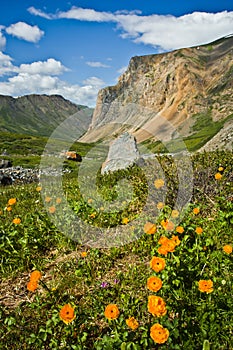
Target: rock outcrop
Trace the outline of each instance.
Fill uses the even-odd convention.
[[[135,138],[133,136],[126,132],[119,137],[110,144],[108,155],[106,161],[102,164],[101,174],[115,171],[119,169],[124,169],[135,163],[140,157]]]

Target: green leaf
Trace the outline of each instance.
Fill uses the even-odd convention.
[[[120,349],[122,350],[126,350],[126,345],[127,345],[124,341],[121,345]]]
[[[210,344],[208,340],[204,340],[202,350],[210,350]]]

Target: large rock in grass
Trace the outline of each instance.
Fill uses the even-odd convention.
[[[120,136],[110,144],[108,155],[106,161],[102,164],[101,175],[108,172],[112,172],[121,169],[125,169],[131,165],[132,165],[138,161],[140,156],[134,136],[126,132]]]
[[[7,168],[12,167],[12,162],[9,160],[4,159],[0,159],[0,169],[4,169]]]

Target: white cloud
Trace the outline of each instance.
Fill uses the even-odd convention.
[[[56,87],[58,79],[57,77],[47,76],[48,75],[35,74],[23,73],[19,73],[19,74],[13,77],[9,78],[9,82],[14,89],[14,90],[23,92],[23,94],[27,92],[28,91],[33,91],[37,93],[41,90],[48,90],[52,88]]]
[[[155,47],[159,47],[160,51],[169,50],[203,44],[232,33],[233,29],[233,11],[225,11],[217,13],[195,12],[178,17],[170,15],[160,15],[154,14],[146,16],[141,15],[139,11],[127,12],[129,11],[119,11],[114,13],[97,11],[93,9],[88,9],[73,7],[65,12],[59,12],[55,15],[47,14],[34,8],[30,12],[38,15],[52,19],[57,19],[61,18],[74,19],[81,21],[104,22],[112,22],[117,24],[117,28],[122,31],[121,36],[124,39],[128,39],[132,40],[136,43],[141,43]]]
[[[62,74],[64,71],[68,71],[68,69],[64,66],[63,66],[61,62],[56,60],[52,58],[47,59],[47,61],[39,61],[33,62],[29,64],[21,64],[19,67],[12,64],[13,59],[8,55],[5,54],[0,51],[0,75],[8,75],[14,73],[22,74],[27,73],[33,75],[39,74],[42,75],[49,75],[54,76]]]
[[[154,15],[148,16],[120,16],[118,25],[124,32],[122,36],[124,38],[132,38],[137,43],[141,43],[160,47],[165,50],[177,49],[183,47],[187,47],[206,43],[231,33],[233,29],[233,11],[231,12],[224,11],[217,14],[201,12],[196,12],[179,17]]]
[[[128,66],[124,66],[122,67],[116,71],[118,72],[116,73],[122,74],[126,71],[127,67]]]
[[[6,38],[4,36],[1,31],[4,29],[4,26],[0,26],[0,50],[4,49],[5,47],[6,42]]]
[[[58,94],[78,104],[82,104],[93,108],[95,105],[98,92],[105,85],[104,81],[96,77],[91,77],[82,82],[80,85],[76,84],[73,85],[58,78],[58,76],[68,69],[62,65],[60,61],[50,58],[45,61],[32,62],[31,64],[22,64],[18,66],[13,65],[13,60],[10,56],[5,54],[0,51],[0,75],[9,75],[8,80],[0,82],[0,94],[15,96],[15,97],[33,93],[40,94]]]
[[[63,18],[74,19],[82,21],[102,22],[116,21],[115,20],[115,15],[109,12],[99,12],[92,9],[87,9],[75,7],[72,7],[69,11],[65,12],[59,12],[57,16],[59,18]]]
[[[8,34],[15,36],[20,39],[24,39],[23,40],[35,43],[39,41],[44,34],[44,32],[37,27],[39,26],[32,26],[24,22],[18,22],[16,23],[11,25],[5,29]]]
[[[90,86],[92,86],[99,87],[99,88],[103,87],[104,83],[102,80],[102,79],[95,77],[90,77],[86,79],[83,82],[83,84]]]
[[[97,68],[110,68],[110,66],[102,63],[100,62],[92,61],[88,61],[85,63],[89,66]]]
[[[89,107],[94,107],[96,103],[96,100],[99,89],[105,86],[105,83],[100,79],[96,77],[91,77],[82,82],[82,85],[74,84],[75,85],[70,84],[65,81],[61,80],[57,77],[49,75],[38,74],[31,74],[27,72],[22,72],[12,77],[8,78],[8,80],[4,82],[0,82],[0,94],[7,95],[15,96],[15,97],[33,93],[40,94],[49,94],[47,95],[57,94],[61,95],[65,98],[75,103],[85,105]]]
[[[0,51],[0,76],[6,75],[11,73],[14,72],[15,72],[16,68],[12,63],[13,59],[8,55],[5,54]]]
[[[40,61],[34,62],[30,64],[21,64],[18,70],[22,73],[36,74],[51,75],[59,75],[68,70],[68,69],[61,64],[61,62],[56,60],[52,58],[50,58],[46,60],[48,61]]]
[[[38,9],[36,9],[33,7],[29,7],[28,9],[29,13],[33,15],[42,17],[47,19],[51,19],[52,17],[51,15],[47,14],[42,11]]]

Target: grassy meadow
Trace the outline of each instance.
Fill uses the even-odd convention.
[[[0,246],[1,252],[0,315],[1,319],[0,336],[0,349],[16,350],[20,349],[37,350],[46,349],[103,350],[170,349],[199,350],[233,350],[232,277],[233,185],[232,152],[220,152],[198,154],[192,155],[193,175],[193,194],[184,214],[179,221],[179,213],[174,207],[178,185],[177,170],[172,157],[162,156],[158,159],[164,174],[164,180],[151,171],[150,178],[154,191],[162,194],[166,185],[163,201],[154,201],[146,213],[142,215],[144,206],[151,189],[142,170],[137,166],[105,176],[97,175],[96,182],[100,195],[109,204],[117,198],[117,181],[126,178],[133,186],[132,196],[120,211],[97,210],[93,204],[95,197],[84,198],[79,190],[76,165],[69,161],[66,165],[75,170],[64,176],[62,184],[66,199],[73,211],[88,225],[95,228],[122,228],[132,234],[132,241],[122,245],[105,248],[91,246],[80,241],[74,241],[59,231],[51,217],[63,213],[59,208],[63,199],[57,196],[42,199],[43,187],[40,183],[0,187]]]

